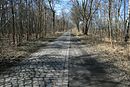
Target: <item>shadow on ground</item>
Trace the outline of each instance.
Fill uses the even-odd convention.
[[[18,55],[10,56],[11,55],[3,56],[0,60],[0,74],[5,71],[12,67],[15,67],[16,66],[22,61],[26,58],[28,58],[30,54],[36,52],[41,48],[43,48],[47,46],[47,44],[56,40],[56,38],[52,37],[54,38],[49,37],[51,38],[44,38],[43,40],[43,38],[39,40],[35,41],[36,40],[33,41],[31,40],[27,42],[22,43],[19,45],[18,46],[16,50],[18,51],[16,52],[22,51],[23,53],[23,51],[27,53],[28,54],[17,56],[19,57],[14,57]]]
[[[0,87],[2,86],[3,87],[22,87],[26,86],[31,87],[53,87],[51,86],[55,87],[58,83],[61,83],[58,85],[60,85],[64,84],[59,82],[61,81],[63,81],[64,82],[64,78],[65,78],[67,74],[65,75],[66,71],[65,73],[66,68],[65,63],[66,65],[65,56],[59,55],[49,54],[47,55],[37,56],[33,56],[32,59],[25,60],[21,62],[4,72],[1,72],[0,77]],[[57,87],[61,87],[63,86],[59,86]],[[65,81],[66,82],[68,81]],[[65,83],[66,84],[68,83]]]
[[[83,43],[75,44],[72,43],[72,45],[76,45],[78,48],[76,49],[80,49],[80,51],[84,54],[79,56],[71,55],[70,54],[69,61],[69,87],[130,87],[130,78],[129,81],[125,79],[124,80],[123,74],[127,74],[126,71],[122,70],[121,70],[117,67],[113,65],[114,64],[108,61],[102,62],[98,60],[100,56],[101,53],[100,52],[97,56],[97,54],[87,54],[86,51],[83,50],[82,47],[80,47],[82,44]],[[123,78],[120,80],[116,80],[114,79],[119,79],[117,78]],[[73,47],[69,48],[71,49],[72,48],[73,50]]]
[[[71,45],[70,50],[74,52],[72,52],[70,53],[69,62],[69,87],[130,87],[130,79],[125,79],[124,76],[128,76],[127,75],[126,71],[120,69],[114,65],[113,64],[115,63],[111,62],[115,60],[109,61],[102,61],[98,60],[101,59],[98,57],[102,57],[101,53],[89,54],[84,50],[82,48],[89,44],[91,44],[91,46],[96,46],[98,44],[102,43],[101,41],[97,43],[96,40],[97,42],[96,38],[91,38],[86,36],[86,38],[83,38],[85,37],[79,39],[72,35],[71,40]],[[78,54],[80,52],[83,54]],[[70,54],[72,53],[76,55],[74,55]],[[74,51],[77,50],[78,50],[78,52]],[[79,56],[76,56],[77,55]]]

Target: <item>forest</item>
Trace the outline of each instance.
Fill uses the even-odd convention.
[[[40,38],[44,38],[49,35],[55,36],[54,34],[59,31],[63,31],[70,27],[74,26],[85,35],[88,35],[89,31],[92,34],[96,34],[100,35],[99,39],[102,39],[109,38],[112,46],[114,42],[128,42],[129,36],[129,17],[128,0],[80,0],[70,0],[69,2],[72,6],[70,12],[71,13],[65,13],[64,9],[59,17],[56,13],[55,5],[61,1],[59,0],[1,0],[0,3],[0,42],[1,40],[0,47],[0,52],[1,54],[3,48],[5,47],[12,46],[17,46],[21,44],[23,42],[31,40],[36,40]],[[71,16],[71,23],[68,16]]]
[[[130,0],[0,0],[0,87],[38,87],[106,87],[130,87],[130,31]]]
[[[116,45],[120,45],[126,48],[127,51],[126,52],[129,59],[129,36],[130,18],[130,1],[128,0],[80,0],[72,0],[72,5],[71,12],[72,20],[76,27],[78,31],[78,32],[82,32],[82,34],[87,35],[92,34],[90,35],[95,36],[96,34],[98,40],[101,42],[106,42],[110,43],[112,48],[114,49]]]
[[[97,31],[101,36],[100,38],[107,37],[110,39],[111,39],[111,45],[114,41],[119,42],[127,42],[129,37],[129,13],[128,4],[128,0],[83,0],[81,1],[77,0],[73,0],[72,13],[72,19],[76,26],[79,32],[80,28],[82,30],[83,34],[88,35],[88,32],[91,31],[94,35]]]
[[[64,10],[61,13],[61,15],[57,15],[56,13],[56,9],[55,8],[57,3],[60,3],[60,1],[56,0],[52,1],[54,0],[0,0],[0,54],[2,57],[6,53],[10,52],[10,51],[7,50],[12,50],[11,53],[13,50],[22,45],[22,43],[26,43],[28,41],[33,41],[45,38],[51,38],[55,37],[58,33],[65,31],[69,28],[71,27],[71,23],[69,23],[68,17]]]

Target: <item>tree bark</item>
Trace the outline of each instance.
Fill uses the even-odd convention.
[[[15,34],[15,26],[14,13],[14,4],[13,0],[11,0],[10,3],[11,3],[11,7],[12,17],[12,26],[13,30],[12,28],[13,32],[12,35],[13,41],[13,45],[15,45],[15,41],[16,43],[15,38],[16,34],[15,36],[16,32]]]
[[[129,0],[128,11],[128,16],[129,14],[128,20],[128,24],[127,29],[125,35],[125,42],[127,42],[129,38],[129,34],[130,22],[130,0]]]

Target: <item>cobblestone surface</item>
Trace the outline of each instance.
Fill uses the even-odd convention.
[[[67,32],[62,36],[58,38],[55,42],[49,43],[47,47],[39,50],[38,52],[34,53],[26,60],[24,60],[19,64],[15,66],[14,66],[6,71],[0,73],[0,87],[68,87],[68,58],[70,42],[70,33]]]
[[[81,43],[80,39],[79,39],[72,35],[71,34],[70,32],[67,32],[53,42],[48,44],[48,46],[44,48],[41,48],[38,52],[34,53],[28,58],[24,60],[19,64],[5,71],[0,74],[0,87],[130,87],[130,75],[129,75],[124,71],[119,69],[111,63],[110,63],[106,61],[100,61],[103,60],[98,53],[90,53],[85,51],[84,49],[86,49],[86,44]],[[88,46],[88,50],[90,50]]]
[[[115,64],[111,62],[113,61],[106,61],[102,55],[102,53],[98,52],[94,52],[95,49],[94,48],[92,45],[81,43],[80,39],[79,39],[74,36],[72,38],[71,36],[71,41],[70,45],[69,54],[69,87],[130,87],[130,75],[125,71],[120,69],[114,65]],[[90,49],[92,46],[94,50]],[[87,52],[89,51],[91,51],[92,52]],[[87,51],[86,50],[87,48]]]

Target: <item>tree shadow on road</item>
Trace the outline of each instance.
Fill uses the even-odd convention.
[[[61,78],[65,78],[66,76],[64,74],[65,72],[63,71],[67,70],[66,65],[64,64],[66,64],[65,60],[65,56],[59,55],[50,54],[48,55],[37,56],[35,57],[34,55],[34,59],[32,56],[32,59],[28,59],[21,62],[17,65],[0,74],[0,80],[4,79],[4,80],[0,82],[0,86],[6,86],[7,83],[12,85],[11,86],[11,87],[15,87],[13,86],[19,87],[21,84],[25,86],[28,85],[30,86],[28,87],[35,87],[35,84],[32,82],[36,82],[36,85],[38,85],[38,87],[50,87],[56,84]],[[17,82],[19,83],[15,83],[15,81]],[[21,82],[21,83],[18,82],[22,81]],[[10,78],[12,79],[9,79]]]
[[[112,70],[113,73],[117,73],[117,77],[120,72],[126,72],[124,71],[119,69],[115,66],[111,64],[108,62],[99,62],[96,57],[92,54],[87,54],[89,55],[85,55],[74,57],[70,57],[69,62],[70,62],[69,65],[70,63],[69,72],[69,87],[129,87],[130,85],[126,85],[126,84],[120,81],[114,81],[114,79],[113,79],[108,75],[110,75],[109,70],[114,69],[116,69],[117,72],[114,72],[114,70]]]

